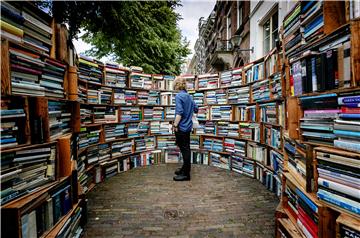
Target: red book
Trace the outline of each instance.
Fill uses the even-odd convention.
[[[344,113],[359,114],[360,114],[360,108],[355,108],[341,107],[341,112]]]
[[[20,65],[12,64],[11,63],[11,67],[13,70],[27,73],[39,75],[43,73],[42,72],[37,70],[31,69]]]
[[[301,222],[311,234],[314,238],[317,237],[318,237],[318,228],[317,226],[308,216],[302,209],[301,207],[298,207],[298,218]]]

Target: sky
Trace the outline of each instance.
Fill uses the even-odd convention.
[[[176,10],[177,13],[181,14],[182,18],[178,23],[178,25],[184,38],[185,36],[190,43],[189,47],[191,51],[191,53],[188,58],[192,57],[194,50],[194,46],[198,36],[198,21],[200,17],[207,18],[210,14],[215,5],[216,0],[182,0],[181,2],[182,6],[177,7]],[[77,40],[72,40],[78,53],[82,53],[87,50],[92,46],[84,42],[80,39]],[[102,59],[102,61],[108,61],[107,57]],[[80,37],[81,35],[84,33],[80,33]]]

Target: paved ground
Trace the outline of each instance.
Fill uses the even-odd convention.
[[[192,180],[188,182],[176,182],[172,180],[173,173],[177,166],[168,164],[134,169],[125,173],[120,174],[97,186],[89,195],[88,211],[89,209],[88,223],[85,229],[85,237],[175,237],[179,238],[192,237],[274,237],[274,213],[278,202],[277,198],[256,180],[213,167],[198,165],[192,167]]]

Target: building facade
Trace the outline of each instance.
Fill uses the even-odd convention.
[[[250,52],[248,51],[250,44],[250,22],[249,18],[250,8],[250,1],[218,1],[207,19],[199,18],[199,36],[194,46],[195,53],[192,60],[193,64],[190,65],[188,72],[194,72],[197,74],[201,74],[220,71],[241,66],[248,62],[250,58]]]

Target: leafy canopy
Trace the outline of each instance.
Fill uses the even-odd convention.
[[[73,37],[79,33],[79,29],[83,28],[86,33],[81,37],[84,41],[93,45],[94,47],[86,53],[98,58],[105,56],[110,56],[114,60],[129,65],[134,65],[143,67],[144,71],[150,73],[179,74],[181,65],[184,61],[184,58],[190,53],[186,39],[182,39],[181,32],[177,26],[177,22],[181,17],[173,10],[180,4],[176,1],[52,1],[52,12],[57,21],[68,23],[70,28],[70,35]]]

